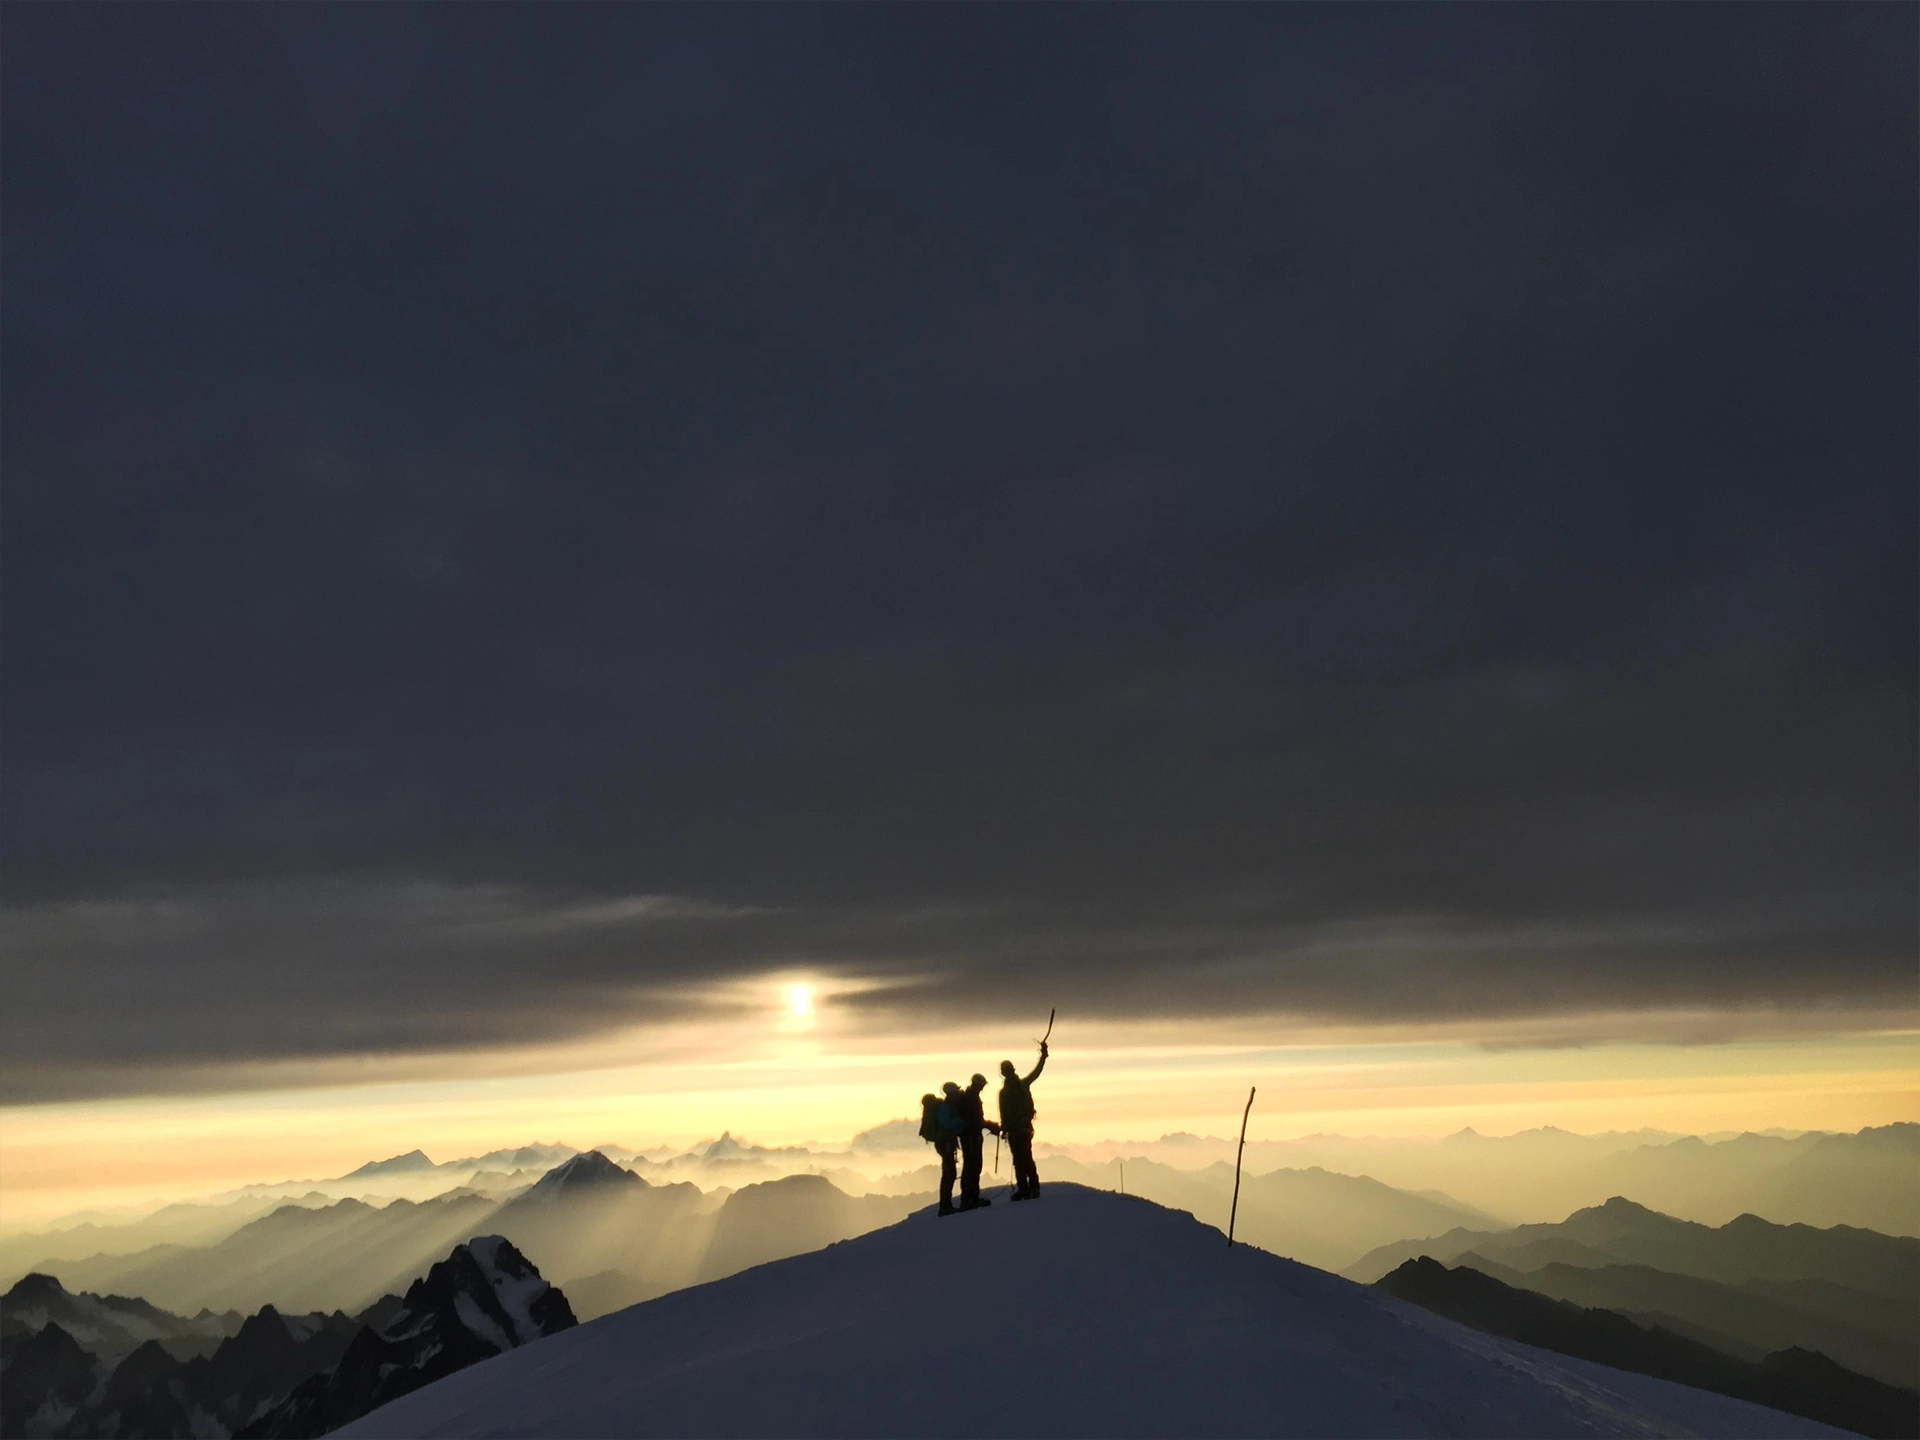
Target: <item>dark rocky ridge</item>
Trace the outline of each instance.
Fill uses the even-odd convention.
[[[244,1317],[237,1311],[217,1313],[204,1309],[192,1318],[175,1314],[137,1297],[68,1292],[55,1276],[37,1272],[22,1276],[0,1300],[0,1314],[10,1334],[17,1328],[28,1334],[55,1322],[89,1353],[105,1360],[118,1360],[149,1341],[157,1341],[179,1361],[212,1353],[219,1343],[237,1332]]]
[[[148,1338],[117,1360],[91,1352],[48,1314],[78,1315],[91,1323],[99,1313],[139,1316],[149,1329],[165,1331],[192,1323],[141,1302],[70,1294],[52,1277],[35,1275],[10,1294],[0,1375],[0,1436],[116,1437],[173,1440],[223,1435],[316,1435],[459,1368],[576,1323],[566,1300],[506,1240],[492,1235],[457,1247],[400,1297],[389,1295],[352,1318],[341,1312],[286,1315],[269,1305],[247,1318],[209,1354],[180,1358],[160,1339]]]
[[[1475,1329],[1545,1349],[1751,1401],[1872,1437],[1920,1437],[1920,1395],[1845,1369],[1824,1355],[1796,1348],[1769,1355],[1756,1365],[1659,1326],[1644,1326],[1612,1311],[1584,1308],[1518,1288],[1464,1266],[1452,1269],[1427,1256],[1407,1261],[1375,1284],[1381,1290]]]
[[[379,1326],[363,1324],[333,1368],[304,1380],[282,1401],[238,1432],[243,1437],[274,1440],[320,1436],[398,1397],[505,1350],[572,1327],[577,1322],[563,1294],[543,1281],[538,1271],[503,1238],[482,1236],[458,1248],[410,1287],[400,1306]]]

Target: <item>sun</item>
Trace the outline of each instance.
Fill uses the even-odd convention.
[[[810,985],[798,984],[789,987],[787,994],[788,1004],[791,1015],[798,1020],[811,1016],[814,1005],[813,989]]]

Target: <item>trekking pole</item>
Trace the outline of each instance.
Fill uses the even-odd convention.
[[[1232,1247],[1235,1221],[1237,1217],[1237,1198],[1240,1185],[1241,1157],[1243,1155],[1247,1122],[1255,1092],[1254,1087],[1250,1087],[1248,1102],[1244,1111],[1236,1158],[1235,1179],[1227,1242],[1228,1248]]]
[[[996,1143],[994,1160],[993,1165],[993,1172],[997,1177],[997,1166],[1001,1137],[999,1133],[996,1133]]]

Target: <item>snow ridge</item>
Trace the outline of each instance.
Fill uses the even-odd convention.
[[[1802,1437],[1841,1432],[1744,1402],[1494,1339],[1335,1276],[1243,1245],[1228,1250],[1219,1231],[1140,1199],[1055,1184],[1040,1202],[940,1218],[925,1210],[889,1228],[635,1306],[509,1352],[400,1399],[339,1432],[348,1436],[939,1435],[1625,1436]],[[948,1374],[987,1382],[980,1388],[945,1383]]]

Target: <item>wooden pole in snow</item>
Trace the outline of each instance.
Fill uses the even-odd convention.
[[[1229,1249],[1233,1243],[1234,1228],[1237,1217],[1237,1198],[1240,1185],[1241,1159],[1244,1149],[1247,1122],[1255,1092],[1254,1087],[1250,1087],[1249,1098],[1244,1111],[1236,1158],[1235,1179],[1227,1242]]]

